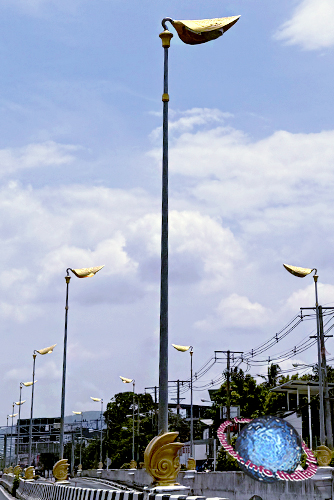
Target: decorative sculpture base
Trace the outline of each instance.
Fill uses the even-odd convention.
[[[311,479],[316,485],[322,494],[322,498],[331,498],[332,486],[332,481],[333,467],[325,466],[318,466],[317,470],[315,474]]]
[[[151,494],[160,495],[164,494],[169,495],[184,495],[188,496],[190,489],[190,487],[188,487],[180,485],[176,485],[172,486],[157,486],[150,489],[147,491]]]

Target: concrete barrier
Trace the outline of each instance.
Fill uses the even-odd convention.
[[[266,483],[255,481],[240,471],[232,472],[212,472],[194,473],[190,479],[185,472],[180,472],[177,479],[178,483],[190,488],[190,494],[210,498],[214,497],[225,498],[232,500],[250,500],[255,494],[262,500],[334,500],[333,487],[333,475],[326,470],[326,474],[325,478],[319,477],[323,468],[319,466],[317,475],[310,479],[302,481],[282,481],[275,483]],[[151,478],[144,469],[133,470],[119,469],[103,470],[101,477],[113,481],[117,481],[129,487],[136,487],[141,488],[150,487]],[[83,471],[82,475],[88,477],[98,477],[95,470],[88,471]],[[326,483],[326,488],[321,487],[324,482]]]

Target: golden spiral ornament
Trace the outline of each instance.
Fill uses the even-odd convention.
[[[154,483],[160,486],[167,486],[174,485],[178,474],[180,470],[180,466],[178,454],[179,450],[183,447],[183,443],[174,442],[178,435],[178,432],[168,432],[154,438],[148,445],[145,451],[144,460],[146,471],[154,478]]]
[[[63,481],[67,479],[68,473],[68,469],[69,465],[67,459],[61,459],[54,465],[53,470],[53,475],[56,479],[58,481]]]

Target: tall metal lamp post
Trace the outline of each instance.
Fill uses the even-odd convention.
[[[65,412],[66,372],[67,339],[68,310],[68,295],[70,279],[69,270],[77,277],[82,278],[92,277],[105,266],[98,266],[96,267],[88,268],[74,269],[68,268],[66,271],[65,282],[66,280],[66,290],[65,313],[64,343],[63,358],[62,387],[61,402],[60,434],[60,449],[59,458],[63,460],[64,446],[64,420]]]
[[[177,350],[181,352],[185,352],[189,350],[190,350],[190,390],[191,394],[190,415],[190,457],[194,459],[193,438],[193,346],[184,346],[173,344],[171,345]]]
[[[135,405],[135,380],[133,379],[131,379],[120,376],[120,380],[121,379],[123,383],[132,383],[133,385],[133,396],[132,413],[133,419],[132,417],[133,422],[132,437],[132,460],[134,463],[135,459],[135,421],[134,417]]]
[[[100,435],[100,459],[99,468],[101,469],[103,468],[102,453],[103,434],[103,399],[101,398],[89,397],[95,402],[101,402],[101,407],[100,420],[101,424]]]
[[[320,408],[319,407],[320,430],[320,441],[321,445],[324,445],[326,441],[326,433],[328,446],[333,447],[333,443],[331,417],[330,402],[329,397],[327,376],[326,357],[324,338],[323,325],[321,307],[318,302],[318,290],[317,286],[318,280],[317,269],[304,268],[283,264],[284,268],[296,277],[303,278],[314,271],[313,277],[315,286],[315,306],[316,312],[317,334],[318,360],[319,392]],[[325,432],[325,423],[326,427],[327,432]]]
[[[13,413],[10,415],[8,416],[12,419],[11,426],[11,431],[10,448],[10,458],[9,465],[11,466],[12,449],[12,445],[13,427],[13,419],[19,414],[17,413],[14,414],[14,409],[15,403],[13,402],[12,407],[13,409]]]
[[[32,435],[33,415],[34,393],[34,386],[36,381],[37,383],[37,379],[35,382],[35,365],[37,354],[43,355],[52,353],[57,344],[38,350],[34,350],[33,353],[33,367],[31,387],[32,387],[31,404],[31,409],[29,427],[29,446],[28,459],[28,463],[29,467],[31,465],[32,449]]]
[[[15,404],[19,406],[18,418],[17,425],[17,460],[16,462],[18,466],[19,462],[19,454],[20,436],[20,426],[21,410],[21,406],[27,401],[25,400],[22,401],[21,394],[23,385],[28,384],[26,383],[21,382],[20,384],[20,388],[19,401],[15,403]]]
[[[76,415],[80,415],[81,416],[80,423],[80,444],[79,451],[79,465],[78,470],[81,470],[82,468],[82,423],[83,413],[82,411],[78,412],[76,411],[72,411],[72,413]]]
[[[163,18],[162,23],[164,30],[159,36],[162,41],[162,46],[164,50],[164,77],[162,101],[163,101],[163,146],[162,169],[162,217],[161,240],[161,273],[160,296],[160,341],[159,364],[159,402],[158,433],[160,434],[168,432],[168,104],[169,100],[168,87],[168,51],[173,34],[167,30],[166,22],[170,22],[177,32],[178,36],[184,43],[192,45],[204,43],[219,37],[237,22],[240,16],[232,17],[191,21],[177,21],[170,18]]]

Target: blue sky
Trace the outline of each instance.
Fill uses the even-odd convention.
[[[14,399],[18,398],[19,382],[31,379],[32,350],[58,343],[53,355],[37,358],[36,416],[57,416],[60,411],[61,373],[66,269],[106,264],[104,269],[91,280],[72,279],[70,286],[69,340],[66,412],[95,409],[90,396],[108,398],[124,388],[118,375],[135,378],[138,390],[158,384],[159,272],[161,164],[161,105],[163,57],[160,38],[161,18],[194,19],[241,15],[239,22],[220,39],[200,46],[186,46],[174,34],[169,55],[170,63],[170,343],[194,345],[194,370],[198,370],[216,350],[249,350],[279,331],[303,306],[311,306],[315,300],[311,276],[302,281],[285,273],[282,262],[319,269],[321,303],[334,304],[333,247],[333,171],[334,159],[333,88],[334,7],[330,0],[305,0],[270,2],[259,0],[161,2],[101,0],[0,0],[0,173],[1,177],[0,200],[2,359],[3,384],[1,410],[3,423]],[[289,348],[311,333],[315,324],[302,324],[265,357]],[[170,379],[189,377],[188,357],[170,351]],[[296,357],[293,362],[316,362],[315,347]],[[210,381],[224,369],[216,364],[203,380]],[[207,392],[196,391],[195,402],[207,397]],[[251,369],[254,375],[267,368]],[[21,416],[28,416],[28,404]],[[333,351],[330,339],[326,349]]]

